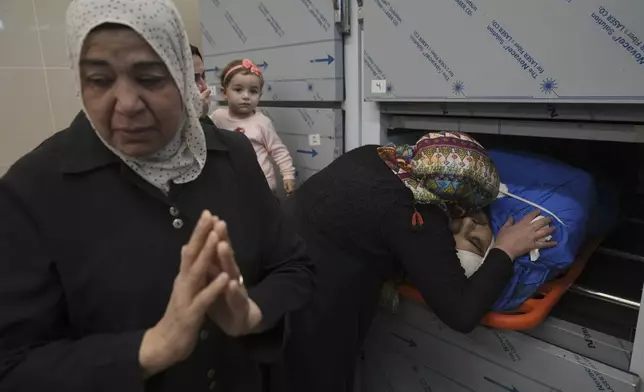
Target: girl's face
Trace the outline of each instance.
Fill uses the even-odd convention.
[[[253,115],[262,95],[261,88],[261,80],[257,75],[243,72],[239,72],[232,77],[222,92],[228,103],[231,112],[235,115],[241,117],[247,117]]]

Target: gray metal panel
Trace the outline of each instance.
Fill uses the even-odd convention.
[[[368,349],[364,369],[362,392],[444,392],[472,392],[473,390],[465,386],[460,385],[457,381],[444,376],[440,373],[433,371],[430,367],[422,365],[400,353],[374,345]]]
[[[630,363],[631,353],[633,349],[632,343],[588,328],[551,317],[549,317],[542,323],[533,329],[523,332],[528,335],[573,352],[622,370],[628,371]]]
[[[470,334],[460,334],[450,329],[426,308],[406,301],[401,301],[397,315],[393,316],[380,313],[374,322],[365,350],[366,361],[388,362],[388,357],[405,357],[407,362],[397,366],[408,366],[407,375],[393,378],[388,374],[381,375],[389,387],[382,390],[399,392],[436,390],[441,391],[458,390],[436,384],[425,387],[419,383],[416,368],[439,375],[439,381],[447,380],[460,386],[462,390],[482,392],[516,391],[527,392],[583,392],[598,391],[634,392],[639,382],[638,377],[555,346],[516,332],[495,330],[479,326]],[[418,385],[415,390],[408,387],[414,384]]]
[[[261,108],[272,120],[276,130],[292,155],[295,166],[302,169],[321,170],[342,153],[342,111],[335,109],[288,108]],[[317,135],[319,139],[319,145],[314,139]]]
[[[344,97],[343,84],[343,50],[342,37],[335,28],[332,1],[319,2],[310,0],[288,0],[201,0],[203,47],[208,80],[212,86],[217,86],[220,72],[229,62],[236,59],[249,58],[262,67],[266,83],[263,99],[286,101],[342,101]]]
[[[264,108],[259,109],[271,119],[278,134],[291,153],[296,169],[296,175],[297,185],[301,184],[335,159],[343,152],[343,112],[339,109],[289,108]],[[278,175],[278,195],[283,196],[281,179]],[[315,139],[319,139],[319,144]]]
[[[644,28],[640,21],[644,11],[644,1],[612,0],[609,5],[598,1],[554,0],[531,1],[465,0],[435,1],[411,0],[366,0],[364,6],[364,74],[365,96],[375,100],[426,101],[595,102],[644,102]]]
[[[644,143],[644,127],[632,124],[594,123],[580,123],[551,121],[547,122],[512,120],[476,120],[451,117],[413,116],[395,115],[390,118],[390,128],[405,128],[424,131],[455,130],[470,133],[480,133],[506,135],[591,140],[616,141],[621,142]]]
[[[282,140],[288,147],[292,153],[295,166],[315,170],[320,170],[327,166],[332,161],[339,156],[338,146],[336,146],[336,140],[332,138],[322,138],[320,145],[315,146],[311,146],[307,136],[299,135],[288,135],[280,134]]]
[[[632,354],[631,362],[629,370],[634,373],[639,375],[640,377],[644,377],[644,310],[640,307],[636,329]],[[644,290],[643,290],[641,299],[640,304],[644,303]],[[644,390],[644,386],[642,386],[641,390]]]
[[[476,103],[454,102],[441,103],[435,102],[416,103],[398,102],[392,102],[379,103],[380,113],[389,114],[428,115],[433,116],[456,117],[489,118],[557,120],[593,122],[644,122],[644,112],[641,104],[626,105],[586,104],[502,103]]]
[[[277,132],[281,134],[306,135],[305,136],[317,134],[323,137],[334,138],[342,138],[342,110],[338,109],[291,108],[261,107],[260,110],[271,119]]]

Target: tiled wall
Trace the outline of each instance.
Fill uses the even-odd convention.
[[[64,20],[66,9],[71,0],[0,0],[0,175],[4,173],[14,161],[35,147],[43,140],[67,126],[80,109],[80,105],[67,59],[65,44],[65,27]],[[199,0],[174,0],[183,16],[191,40],[200,44],[201,40],[199,9]]]

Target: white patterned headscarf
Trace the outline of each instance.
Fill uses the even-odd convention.
[[[187,183],[197,178],[205,164],[207,154],[205,136],[199,120],[201,105],[198,89],[194,80],[194,70],[189,42],[184,25],[176,8],[171,0],[73,0],[67,11],[67,47],[78,90],[81,88],[79,64],[81,52],[85,39],[94,28],[107,23],[127,26],[139,34],[156,52],[167,67],[180,91],[186,112],[186,118],[174,139],[163,149],[150,157],[144,158],[129,157],[112,147],[98,134],[105,145],[135,172],[147,181],[163,191],[168,192],[170,182],[179,183]],[[84,105],[83,109],[91,122]]]

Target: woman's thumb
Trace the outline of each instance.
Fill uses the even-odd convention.
[[[514,222],[513,217],[514,216],[510,216],[506,221],[502,227],[508,227],[512,226]]]

